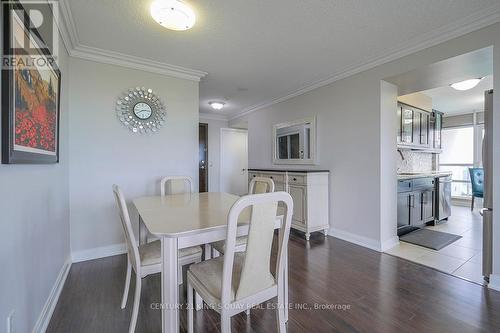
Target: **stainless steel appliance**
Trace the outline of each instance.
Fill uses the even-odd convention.
[[[492,225],[493,203],[492,199],[493,177],[493,123],[492,115],[493,109],[493,90],[485,91],[485,106],[484,110],[485,132],[483,142],[483,157],[482,155],[484,174],[484,189],[483,208],[481,212],[483,219],[483,275],[485,280],[489,283],[489,278],[492,273]]]
[[[452,179],[450,175],[446,177],[442,177],[438,178],[438,182],[436,184],[436,207],[435,222],[438,223],[443,220],[448,218],[451,214],[451,187]]]

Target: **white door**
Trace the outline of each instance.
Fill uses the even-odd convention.
[[[243,195],[248,193],[248,132],[244,130],[225,128],[221,128],[221,158],[220,181],[220,191],[237,195]]]

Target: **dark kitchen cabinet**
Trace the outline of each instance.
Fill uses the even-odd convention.
[[[433,120],[432,128],[431,126],[432,132],[432,148],[438,150],[442,149],[441,139],[442,125],[442,119],[443,115],[440,111],[433,110],[432,116],[431,117]]]
[[[398,234],[402,231],[411,227],[420,227],[426,223],[434,221],[435,213],[434,207],[435,197],[435,178],[423,178],[420,179],[401,181],[398,184],[397,215]]]
[[[414,110],[406,105],[401,104],[400,108],[401,108],[400,130],[401,132],[401,143],[404,144],[410,144],[410,145],[414,143]]]
[[[398,228],[400,228],[405,227],[410,225],[410,213],[409,198],[409,194],[407,193],[400,193],[398,194],[397,211],[397,222]]]
[[[439,113],[437,116],[433,113],[402,103],[398,103],[397,115],[398,119],[398,123],[397,140],[399,148],[420,149],[440,149],[441,145],[440,144],[442,114]],[[434,128],[439,125],[438,129]]]
[[[422,206],[421,193],[419,192],[413,192],[409,194],[409,199],[410,221],[410,225],[413,226],[420,226],[424,223],[422,217]]]

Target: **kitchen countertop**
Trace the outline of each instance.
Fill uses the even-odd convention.
[[[437,178],[451,176],[453,172],[449,171],[432,171],[428,172],[410,173],[402,173],[397,175],[397,179],[400,180],[409,180],[419,178]]]

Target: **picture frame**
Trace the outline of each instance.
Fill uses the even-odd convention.
[[[1,136],[2,164],[46,164],[59,162],[61,73],[50,51],[39,32],[30,23],[28,13],[20,3],[2,3],[3,29],[3,55],[1,80],[2,111]],[[27,62],[30,57],[39,61],[31,63]],[[6,59],[10,60],[9,66]]]

